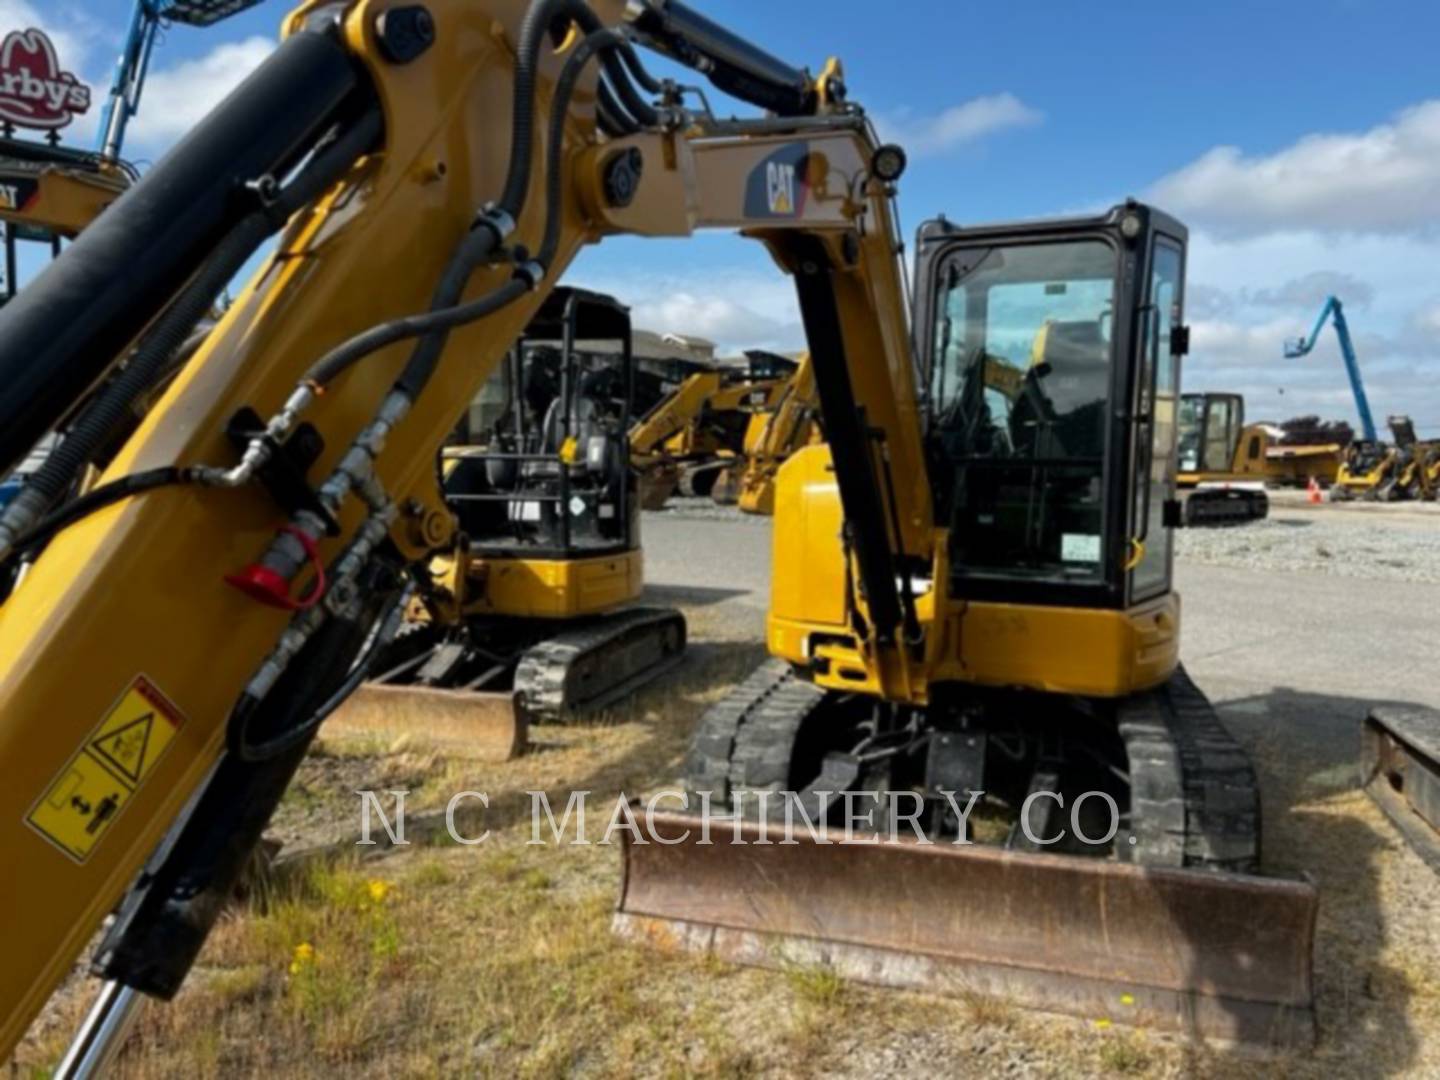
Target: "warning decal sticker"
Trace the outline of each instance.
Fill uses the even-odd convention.
[[[156,765],[183,724],[182,714],[144,677],[138,675],[31,810],[26,823],[76,861],[84,862],[127,802]]]

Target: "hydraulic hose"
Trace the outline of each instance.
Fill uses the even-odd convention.
[[[231,716],[227,731],[227,749],[241,761],[252,763],[272,760],[307,742],[328,717],[367,679],[376,660],[398,632],[411,591],[403,588],[372,625],[377,627],[341,682],[303,721],[259,742],[250,741],[250,730],[262,702],[248,697],[242,699]]]
[[[597,117],[601,130],[611,137],[621,137],[635,133],[640,130],[638,122],[628,115],[617,99],[607,80],[603,76],[598,85]]]
[[[560,203],[563,196],[564,160],[564,137],[569,105],[583,70],[598,53],[609,55],[628,47],[628,42],[621,31],[606,28],[593,32],[574,47],[557,79],[545,153],[547,166],[545,216],[545,231],[536,261],[547,270],[558,250],[561,221]]]
[[[278,229],[290,215],[319,195],[353,161],[377,142],[381,132],[381,114],[372,108],[344,132],[317,150],[313,159],[273,200],[244,219],[224,237],[217,249],[146,334],[122,370],[81,413],[71,429],[27,482],[21,497],[34,513],[46,509],[68,489],[79,469],[86,464],[129,411],[136,399],[154,384],[224,288],[269,235]]]
[[[199,471],[187,467],[166,466],[129,475],[95,488],[54,511],[15,541],[11,554],[5,563],[46,542],[57,533],[75,522],[119,501],[163,487],[181,485],[199,482]]]
[[[433,293],[429,312],[387,321],[356,335],[327,352],[306,373],[301,382],[324,387],[359,360],[383,348],[408,339],[420,338],[395,387],[413,398],[424,388],[438,363],[449,331],[491,314],[528,291],[530,284],[519,278],[468,304],[458,303],[475,268],[497,250],[502,238],[494,228],[474,228],[467,234],[447,264]],[[535,0],[523,19],[517,51],[510,159],[502,195],[492,212],[515,221],[523,211],[532,169],[536,80],[540,47],[555,18],[568,17],[588,32],[586,41],[598,33],[613,47],[605,49],[608,69],[624,101],[624,109],[649,124],[658,121],[658,114],[634,91],[624,62],[616,58],[616,52],[631,47],[623,34],[602,27],[593,12],[580,0]],[[554,181],[547,184],[546,233],[556,229],[560,190]],[[562,98],[558,88],[552,108],[552,122],[563,122],[579,69],[567,63],[566,70],[573,70],[570,91]],[[551,242],[549,257],[537,260],[543,271],[559,242]],[[591,45],[582,64],[593,55],[597,46]],[[644,73],[637,56],[629,62]],[[646,86],[660,84],[645,74]]]

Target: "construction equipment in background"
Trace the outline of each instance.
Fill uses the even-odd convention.
[[[738,507],[743,512],[762,515],[773,515],[775,483],[779,468],[794,452],[824,438],[819,423],[819,406],[811,357],[805,354],[788,380],[775,405],[767,412],[752,417],[744,449],[744,465],[738,480]]]
[[[433,560],[397,638],[375,661],[376,676],[342,705],[333,722],[342,730],[398,733],[415,731],[463,742],[478,756],[503,761],[523,750],[530,722],[569,720],[614,704],[679,662],[685,649],[686,621],[675,609],[634,607],[644,588],[639,506],[628,446],[634,373],[628,310],[608,296],[560,286],[553,290],[478,400],[489,403],[463,445],[446,448],[442,464],[446,502],[460,526],[453,551]]]
[[[676,493],[691,497],[709,497],[725,474],[744,467],[747,432],[754,417],[770,414],[782,395],[797,364],[787,359],[758,351],[747,354],[745,368],[737,370],[717,367],[691,375],[635,423],[630,435],[631,454],[641,475],[641,501],[645,510],[658,510]]]
[[[1383,501],[1416,500],[1434,501],[1440,493],[1440,440],[1421,440],[1417,435],[1411,417],[1393,414],[1386,419],[1392,437],[1395,456],[1389,477],[1377,487],[1375,497]]]
[[[1318,416],[1302,416],[1279,423],[1261,423],[1249,425],[1244,432],[1244,438],[1258,437],[1264,457],[1267,483],[1271,486],[1308,488],[1313,483],[1327,488],[1334,483],[1344,459],[1344,452],[1353,440],[1355,434],[1346,421],[1321,422]]]
[[[121,163],[108,164],[93,155],[48,142],[34,142],[0,136],[0,220],[5,224],[5,287],[0,303],[10,300],[20,288],[20,243],[35,243],[46,247],[51,255],[58,254],[65,240],[73,238],[134,181],[134,173]]]
[[[1284,356],[1291,359],[1304,357],[1312,351],[1328,321],[1333,325],[1361,425],[1361,438],[1351,441],[1330,492],[1330,499],[1340,501],[1355,498],[1378,498],[1386,487],[1393,489],[1397,457],[1394,447],[1382,442],[1373,419],[1358,360],[1341,301],[1333,295],[1327,297],[1308,336],[1287,340],[1284,345]]]
[[[1265,489],[1269,470],[1264,433],[1244,427],[1244,398],[1239,394],[1215,393],[1182,393],[1178,416],[1177,487],[1188,491],[1184,499],[1184,525],[1189,526],[1235,525],[1266,518],[1270,501]]]
[[[435,591],[434,558],[465,550],[456,502],[435,473],[445,438],[584,245],[615,234],[688,236],[705,227],[758,239],[796,284],[827,437],[779,469],[768,645],[777,658],[707,716],[691,752],[690,784],[727,810],[771,785],[801,791],[813,817],[849,812],[865,790],[921,797],[927,842],[637,845],[627,848],[620,926],[782,964],[787,944],[817,947],[866,978],[964,989],[1156,1027],[1275,1042],[1311,1034],[1315,885],[1259,875],[1258,799],[1251,764],[1178,665],[1179,604],[1171,582],[1175,447],[1186,229],[1135,201],[1085,219],[960,229],[938,220],[921,229],[915,311],[908,311],[892,202],[906,156],[878,139],[834,60],[813,77],[672,0],[432,0],[424,8],[364,0],[342,7],[304,5],[285,22],[285,41],[223,103],[0,312],[0,468],[10,468],[126,355],[130,359],[0,516],[0,563],[29,567],[0,607],[0,847],[13,888],[0,890],[0,925],[14,927],[0,972],[0,1054],[7,1053],[110,913],[90,969],[106,982],[58,1076],[95,1075],[113,1055],[142,995],[175,995],[323,720],[367,678],[400,629],[410,597]],[[240,267],[278,230],[277,247],[84,497],[60,500]],[[694,66],[765,115],[722,119],[645,70],[636,45]],[[952,845],[963,823],[944,796],[982,788],[1011,850]],[[1034,854],[1014,812],[1029,799],[1042,847],[1062,798],[1087,837],[1073,854]],[[559,444],[556,481],[582,483],[578,441]],[[991,389],[992,366],[1020,372],[1010,396]],[[655,813],[655,829],[689,829],[692,817]]]
[[[636,328],[633,335],[633,345],[635,360],[635,391],[633,410],[637,417],[646,415],[690,376],[712,369],[715,365],[715,344],[705,339],[671,332],[662,333]]]

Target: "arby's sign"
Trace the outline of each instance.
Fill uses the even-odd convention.
[[[91,90],[70,72],[62,70],[51,39],[40,29],[7,32],[0,46],[0,121],[19,127],[43,130],[57,130],[70,124],[75,117],[88,111],[91,103]]]

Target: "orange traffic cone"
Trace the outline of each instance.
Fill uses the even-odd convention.
[[[1312,475],[1309,479],[1307,487],[1307,501],[1311,504],[1319,504],[1323,503],[1323,495],[1317,479]]]

